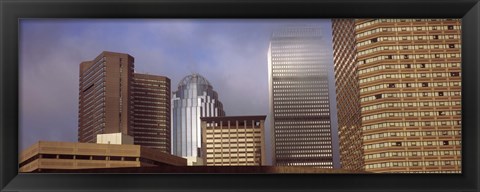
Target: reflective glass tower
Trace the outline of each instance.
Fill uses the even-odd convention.
[[[200,152],[201,146],[201,122],[200,117],[208,117],[225,116],[222,103],[218,99],[218,95],[206,78],[198,74],[194,73],[183,78],[178,85],[178,90],[173,93],[172,100],[172,154],[179,156],[186,157],[191,160],[201,156]]]
[[[321,28],[303,26],[286,28],[273,32],[268,53],[269,75],[269,85],[272,134],[273,153],[273,164],[279,166],[312,166],[324,168],[333,168],[332,126],[331,122],[336,122],[331,117],[330,97],[334,97],[335,93],[329,93],[329,73],[333,65],[322,37]]]

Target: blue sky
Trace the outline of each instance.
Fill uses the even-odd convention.
[[[267,20],[249,19],[239,20],[187,19],[142,19],[115,20],[85,19],[25,19],[20,21],[20,72],[19,87],[20,103],[19,151],[40,140],[77,142],[78,90],[79,62],[91,60],[103,51],[127,53],[135,58],[135,72],[168,76],[172,81],[172,91],[177,90],[177,84],[186,75],[196,72],[207,78],[219,94],[219,98],[223,103],[227,115],[268,115],[268,91],[267,54],[270,37],[273,31],[289,25],[314,24],[324,29],[324,36],[327,47],[331,48],[331,27],[330,20],[287,20],[271,19]]]

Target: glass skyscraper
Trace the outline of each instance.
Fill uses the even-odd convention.
[[[222,103],[218,99],[218,95],[206,78],[198,74],[194,73],[183,78],[178,85],[178,90],[173,93],[172,100],[172,154],[183,157],[186,157],[190,163],[201,157],[201,122],[200,117],[208,117],[225,116]]]
[[[279,166],[312,166],[324,168],[334,168],[334,149],[332,141],[332,123],[337,121],[329,114],[334,113],[335,107],[331,108],[330,101],[335,96],[334,92],[330,93],[329,82],[334,79],[327,74],[333,71],[333,65],[323,39],[320,27],[301,26],[299,27],[289,27],[276,31],[272,35],[268,53],[269,75],[269,85],[272,134],[273,154],[273,164]]]

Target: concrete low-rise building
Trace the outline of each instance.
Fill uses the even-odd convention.
[[[144,167],[167,166],[187,166],[187,160],[183,158],[171,155],[163,152],[159,149],[155,149],[144,147],[137,145],[100,144],[90,143],[58,142],[44,141],[39,141],[22,152],[19,157],[19,172],[38,172],[44,169],[54,169],[58,170],[69,169],[86,169],[109,168],[132,167]]]

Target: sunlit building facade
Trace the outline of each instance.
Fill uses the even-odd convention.
[[[202,143],[203,161],[206,166],[257,166],[266,165],[265,137],[264,126],[266,116],[226,116],[222,117],[202,117]]]
[[[361,110],[361,129],[364,158],[364,167],[366,171],[377,172],[436,173],[461,173],[461,21],[457,19],[355,19],[356,56],[355,61],[358,67],[359,90]],[[344,65],[350,65],[347,61]]]
[[[208,117],[225,116],[225,113],[223,109],[223,104],[219,101],[217,92],[213,90],[213,88],[206,78],[198,74],[194,73],[183,78],[178,85],[178,90],[173,93],[172,100],[172,154],[183,157],[185,157],[189,160],[189,164],[193,161],[201,158],[201,122],[200,117]]]
[[[335,93],[329,93],[328,73],[331,62],[328,58],[329,53],[323,42],[321,29],[317,27],[301,26],[299,27],[289,27],[273,32],[271,39],[268,54],[268,65],[271,124],[273,151],[273,164],[277,166],[312,166],[324,168],[333,168],[332,129],[330,111],[330,97]]]

